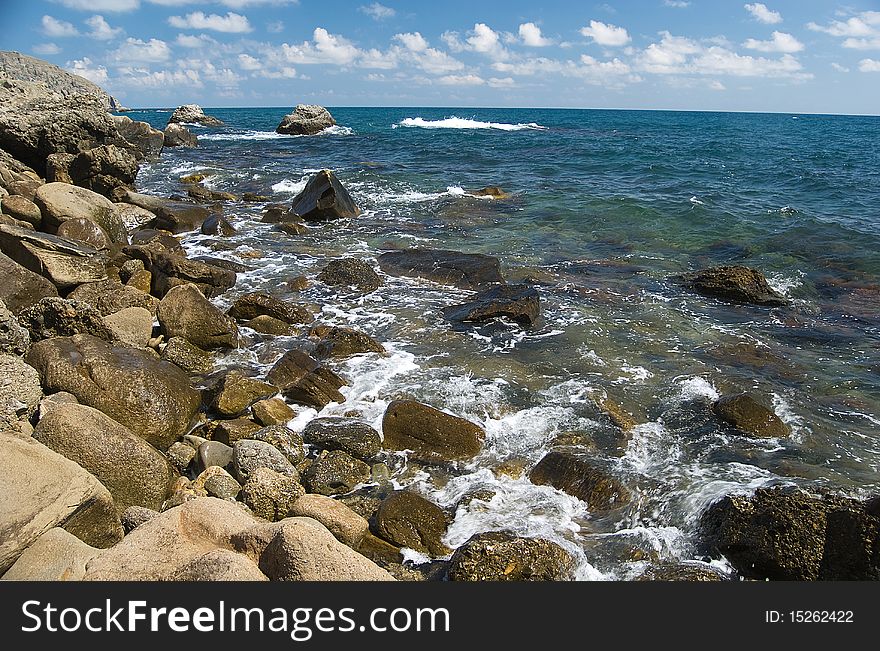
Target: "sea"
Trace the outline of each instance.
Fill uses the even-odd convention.
[[[444,541],[454,549],[476,533],[500,529],[556,541],[578,560],[578,580],[627,580],[639,577],[650,564],[683,563],[727,573],[725,561],[708,559],[699,544],[699,516],[708,505],[722,496],[774,485],[829,489],[859,498],[878,495],[880,485],[880,117],[826,115],[547,109],[331,108],[338,124],[315,136],[281,136],[273,131],[290,107],[205,110],[226,123],[217,129],[192,125],[200,147],[164,150],[160,161],[143,166],[137,180],[139,191],[167,196],[186,193],[179,177],[202,172],[210,189],[264,195],[265,201],[228,203],[224,214],[238,232],[227,238],[189,233],[183,241],[190,254],[224,258],[247,266],[235,288],[215,300],[223,308],[244,292],[263,291],[310,306],[320,322],[360,328],[385,344],[388,356],[362,355],[330,366],[348,380],[343,404],[330,404],[319,415],[357,415],[379,429],[388,402],[410,397],[472,420],[486,428],[485,447],[475,459],[443,467],[421,466],[400,453],[387,456],[394,483],[425,495],[454,516]],[[401,247],[431,247],[498,256],[507,282],[532,281],[540,292],[544,322],[530,331],[505,322],[462,328],[443,320],[442,308],[466,300],[470,293],[424,280],[384,276],[381,289],[362,296],[314,280],[330,259],[356,256],[374,265],[382,252]],[[531,484],[527,473],[554,445],[579,445],[595,464],[630,488],[634,499],[623,509],[592,514],[583,502],[551,487]],[[286,235],[259,221],[266,202],[288,204],[317,170],[332,169],[364,212],[356,219],[311,226],[304,235]],[[674,279],[682,273],[725,263],[759,268],[789,304],[774,308],[728,304],[692,293]],[[760,396],[792,430],[785,439],[752,439],[721,423],[710,411],[714,399],[744,390]],[[295,337],[264,338],[244,328],[252,341],[220,362],[259,376],[299,340]],[[595,405],[605,398],[620,405],[638,425],[624,436]],[[141,110],[126,114],[163,130],[170,110]],[[303,274],[313,281],[304,291],[290,291],[284,281]],[[500,200],[474,194],[485,186],[500,186],[509,196]],[[291,426],[299,430],[318,413],[301,407]],[[415,552],[406,552],[412,564],[428,560]]]

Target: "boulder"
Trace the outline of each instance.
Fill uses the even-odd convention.
[[[117,339],[112,331],[104,322],[99,312],[89,304],[80,301],[55,297],[43,299],[33,306],[22,311],[18,317],[21,324],[28,329],[32,342],[55,337],[64,337],[79,334],[90,334],[109,342]]]
[[[144,228],[134,232],[131,236],[132,253],[141,255],[131,255],[132,259],[139,261],[147,268],[144,260],[160,254],[175,255],[186,259],[187,255],[179,239],[168,231],[151,228]],[[131,254],[125,253],[126,249],[122,249],[125,256]]]
[[[488,532],[474,535],[453,553],[448,572],[449,579],[455,581],[554,581],[571,580],[574,568],[574,560],[568,552],[552,541],[538,538],[522,538],[507,532]]]
[[[236,273],[219,267],[187,259],[183,256],[156,250],[151,246],[136,245],[123,249],[124,254],[143,262],[147,271],[151,272],[153,295],[164,296],[173,288],[180,285],[193,284],[208,298],[216,297],[235,285]]]
[[[318,276],[318,280],[332,286],[354,287],[359,291],[364,293],[375,291],[383,282],[370,264],[362,260],[354,258],[346,258],[344,259],[334,260],[327,264]]]
[[[314,135],[336,124],[335,120],[326,108],[320,106],[299,104],[291,114],[286,115],[276,129],[277,133],[289,135]]]
[[[405,547],[435,557],[448,555],[451,551],[442,541],[451,520],[441,508],[414,492],[403,490],[391,493],[381,504],[376,514],[376,533],[381,537],[399,547]]]
[[[95,409],[84,405],[68,404],[54,409],[41,419],[34,432],[34,438],[56,452],[77,463],[97,478],[110,491],[119,514],[131,506],[140,506],[158,510],[162,506],[172,481],[178,475],[165,456],[127,428]]]
[[[280,398],[271,398],[255,402],[251,407],[252,413],[255,420],[265,427],[285,425],[296,416],[296,412],[292,409]]]
[[[20,195],[10,195],[3,197],[0,201],[0,208],[3,214],[10,216],[14,219],[28,223],[35,227],[39,227],[42,220],[42,214],[39,207],[32,201]]]
[[[786,299],[770,287],[764,275],[758,270],[742,266],[720,266],[681,275],[679,279],[685,287],[704,295],[726,301],[771,306],[777,306],[786,304]]]
[[[482,323],[499,318],[509,319],[526,328],[535,326],[540,316],[540,297],[538,291],[529,285],[497,285],[476,294],[469,302],[448,307],[443,310],[444,318],[454,322],[469,322]]]
[[[212,466],[216,466],[225,468],[232,467],[233,461],[233,448],[219,441],[206,441],[199,445],[198,452],[199,468],[206,469]]]
[[[286,336],[291,337],[297,335],[297,328],[294,326],[278,319],[265,315],[260,315],[248,321],[246,321],[244,325],[258,333],[276,336]]]
[[[166,126],[163,135],[164,147],[198,147],[198,138],[185,125],[173,123]]]
[[[164,143],[164,135],[162,131],[152,128],[147,122],[135,121],[126,116],[111,116],[114,123],[120,135],[131,145],[130,149],[137,159],[154,161],[159,159]]]
[[[0,251],[13,260],[26,268],[47,278],[58,288],[65,289],[84,283],[100,281],[107,277],[103,259],[95,249],[64,238],[7,225],[0,225]]]
[[[4,278],[4,282],[0,284],[0,299],[13,314],[18,314],[24,309],[39,302],[42,298],[58,296],[58,292],[55,286],[47,279],[27,269],[0,252],[0,274]]]
[[[665,582],[676,581],[699,582],[715,582],[726,580],[716,569],[706,563],[694,562],[687,563],[665,563],[655,566],[648,567],[636,580],[641,581],[661,581]]]
[[[297,517],[308,517],[318,521],[328,529],[339,541],[356,550],[369,530],[369,524],[367,520],[356,513],[342,502],[326,496],[314,494],[307,494],[296,500],[291,508],[291,515]]]
[[[529,479],[536,485],[550,485],[579,499],[586,503],[590,511],[601,512],[619,507],[629,502],[631,498],[630,491],[621,483],[609,475],[591,460],[570,452],[555,450],[544,456],[529,474]]]
[[[257,468],[269,468],[279,473],[291,476],[298,480],[299,476],[296,469],[281,451],[269,443],[260,440],[246,439],[241,439],[234,442],[233,449],[233,461],[236,476],[243,484]]]
[[[68,294],[68,298],[83,303],[89,304],[103,316],[108,316],[128,308],[141,308],[146,310],[152,315],[157,315],[159,300],[151,295],[131,286],[124,285],[112,278],[95,283],[89,283],[81,285]]]
[[[80,404],[75,396],[67,392],[57,392],[47,396],[43,397],[40,401],[37,413],[37,420],[40,420],[53,410],[60,406],[70,404]]]
[[[153,317],[148,310],[140,307],[130,307],[102,318],[104,323],[110,331],[115,339],[135,347],[146,348],[149,344],[152,335],[153,323]]]
[[[77,335],[72,337],[58,337],[38,342],[31,347],[27,360],[39,372],[43,386],[48,391],[66,391],[76,396],[80,403],[96,408],[131,430],[159,449],[165,450],[189,429],[201,403],[199,394],[192,386],[186,373],[174,365],[157,359],[149,352],[124,345],[110,344],[90,335]]]
[[[440,462],[470,459],[480,452],[485,436],[485,431],[478,425],[465,419],[445,413],[432,407],[410,400],[396,400],[389,404],[384,415],[382,425],[384,440],[384,448],[392,450],[410,450],[410,458],[430,462]]]
[[[57,228],[57,236],[82,244],[100,251],[108,249],[110,245],[110,238],[99,225],[94,222],[84,218],[76,218],[65,221]]]
[[[121,220],[128,231],[143,228],[148,228],[155,225],[156,217],[155,213],[142,207],[127,203],[115,203],[113,206],[113,211],[117,219]]]
[[[138,527],[159,515],[159,511],[142,507],[130,507],[124,511],[120,517],[121,522],[126,535]]]
[[[206,115],[201,107],[196,104],[188,104],[177,107],[169,120],[169,124],[176,123],[181,123],[198,124],[206,126],[222,126],[223,122],[212,116]]]
[[[85,567],[88,561],[101,551],[87,544],[61,528],[55,527],[45,532],[29,547],[24,552],[2,577],[3,581],[74,581],[81,580],[85,573]]]
[[[106,197],[111,197],[117,188],[132,189],[138,172],[138,159],[129,149],[110,144],[101,146],[76,154],[55,154],[48,157],[47,164],[47,181],[69,183],[88,189]]]
[[[343,218],[352,218],[358,216],[361,212],[345,188],[339,181],[333,172],[329,170],[322,170],[311,177],[304,188],[293,200],[291,206],[292,212],[306,221],[325,221]]]
[[[173,287],[164,297],[159,304],[158,313],[159,322],[168,338],[181,337],[202,349],[209,350],[233,348],[238,345],[239,338],[238,329],[234,321],[223,313],[207,299],[197,286],[190,284]]]
[[[97,223],[113,243],[128,243],[127,228],[118,214],[114,212],[112,202],[104,196],[86,188],[68,184],[53,182],[41,186],[35,196],[35,203],[39,206],[43,216],[43,226],[47,231],[56,232],[60,225],[67,220],[81,218]]]
[[[338,390],[347,383],[332,371],[324,367],[316,360],[299,350],[290,350],[279,359],[268,374],[267,380],[278,388],[285,397],[295,403],[314,407],[319,410],[332,402],[342,403],[346,399]]]
[[[488,196],[497,199],[504,199],[509,198],[509,194],[501,188],[497,186],[487,186],[472,192],[472,194],[476,196]]]
[[[277,390],[274,386],[258,380],[244,376],[236,371],[230,371],[224,375],[210,391],[209,407],[222,417],[231,418],[244,414],[250,406],[259,400],[267,398],[275,394]]]
[[[205,436],[228,445],[232,445],[236,442],[242,439],[247,439],[262,428],[258,423],[246,418],[236,418],[238,419],[213,421],[207,424],[203,430]]]
[[[197,453],[197,449],[187,443],[177,442],[170,446],[166,453],[167,458],[180,473],[185,473],[195,458]]]
[[[8,433],[0,433],[0,474],[4,479],[3,489],[0,493],[0,572],[5,572],[31,544],[50,528],[61,527],[87,544],[101,548],[111,546],[122,538],[123,532],[111,495],[99,481],[77,464],[56,453],[32,438]]]
[[[193,490],[200,491],[204,491],[210,496],[222,499],[234,500],[240,492],[242,487],[228,472],[221,467],[217,466],[210,466],[203,470],[192,483]]]
[[[31,342],[28,330],[24,328],[14,314],[7,308],[5,302],[0,298],[0,354],[22,356],[26,355],[30,347]]]
[[[206,219],[202,224],[199,231],[204,235],[212,235],[224,237],[228,237],[233,235],[238,231],[221,215],[217,214],[213,214]]]
[[[260,316],[268,316],[288,324],[308,323],[314,320],[312,314],[303,306],[279,299],[263,292],[252,292],[239,297],[228,311],[228,315],[238,320],[247,321],[254,319]]]
[[[722,397],[713,404],[712,410],[720,419],[748,435],[763,438],[784,438],[790,435],[790,428],[777,416],[773,410],[765,406],[754,397],[747,393]]]
[[[157,217],[154,224],[157,229],[165,230],[175,234],[184,233],[200,229],[206,220],[212,216],[212,211],[205,207],[190,203],[167,201],[153,211]]]
[[[161,360],[173,363],[188,373],[195,374],[204,374],[210,372],[214,365],[214,355],[192,344],[182,337],[171,337],[162,350]]]
[[[295,466],[303,461],[305,454],[302,437],[293,431],[281,425],[269,425],[249,435],[250,439],[267,443],[271,445],[283,454],[289,463]]]
[[[256,516],[271,521],[282,520],[290,515],[293,506],[305,493],[296,476],[285,473],[280,473],[267,467],[258,467],[251,472],[241,491],[239,500],[250,508]]]
[[[390,251],[379,256],[378,261],[380,268],[389,275],[424,278],[438,283],[455,286],[464,289],[480,289],[486,285],[505,283],[500,271],[500,262],[497,258],[481,254],[469,254],[446,250],[424,249],[408,249],[397,251]]]
[[[326,325],[316,325],[309,329],[309,337],[318,340],[313,355],[316,359],[339,358],[347,358],[357,354],[372,353],[385,354],[385,349],[383,345],[365,333],[351,328]]]
[[[0,353],[0,431],[14,430],[21,431],[20,421],[25,421],[34,415],[42,397],[39,374],[31,366],[27,364],[19,357]]]
[[[304,484],[310,493],[316,493],[329,496],[351,492],[357,485],[370,480],[370,467],[365,463],[341,451],[336,450],[328,452],[322,452],[302,474]]]
[[[212,190],[200,184],[191,184],[186,189],[188,196],[197,202],[203,203],[207,203],[225,201],[237,201],[240,199],[235,195],[228,192]],[[231,234],[236,231],[230,226],[232,230]],[[217,234],[215,233],[203,233],[206,234]]]
[[[324,450],[341,450],[356,458],[363,460],[368,460],[376,456],[380,450],[382,443],[378,432],[366,423],[351,418],[337,417],[325,417],[314,419],[307,424],[302,433],[303,441]]]

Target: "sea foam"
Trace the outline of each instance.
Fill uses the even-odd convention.
[[[514,124],[490,122],[486,122],[452,116],[439,120],[426,120],[421,117],[405,118],[391,128],[406,127],[413,127],[431,129],[492,129],[506,131],[537,130],[543,130],[547,128],[535,123],[524,123]]]

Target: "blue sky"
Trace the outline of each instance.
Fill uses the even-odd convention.
[[[865,113],[880,114],[880,4],[879,0],[836,2],[808,0],[751,3],[702,0],[611,0],[593,3],[532,0],[416,2],[353,0],[9,0],[2,3],[3,47],[38,56],[94,80],[130,107],[168,106],[195,101],[205,106],[288,106],[305,101],[334,106],[509,106]]]

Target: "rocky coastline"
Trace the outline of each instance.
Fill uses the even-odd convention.
[[[505,531],[477,534],[453,551],[443,541],[453,513],[392,482],[388,456],[400,454],[429,468],[471,459],[480,452],[487,434],[480,425],[430,404],[392,395],[379,431],[356,416],[313,418],[300,433],[288,427],[297,409],[345,402],[341,390],[353,380],[338,374],[338,362],[356,355],[385,355],[384,344],[360,330],[318,322],[307,306],[260,291],[243,294],[224,312],[212,300],[236,286],[236,270],[221,260],[190,260],[180,243],[189,233],[223,236],[234,232],[223,206],[267,198],[218,192],[201,184],[197,176],[185,178],[186,196],[160,197],[137,192],[138,165],[159,158],[164,147],[198,147],[198,139],[185,125],[222,125],[193,104],[177,108],[164,131],[107,111],[118,106],[103,91],[18,75],[8,65],[0,84],[0,266],[7,281],[0,286],[0,447],[0,474],[7,484],[0,499],[0,575],[7,580],[565,580],[573,578],[575,558],[551,540],[520,537]],[[641,580],[717,580],[730,579],[827,580],[880,578],[880,504],[802,490],[760,489],[752,495],[730,495],[706,508],[697,527],[706,560],[725,558],[734,572],[724,575],[709,563],[649,564]],[[445,307],[442,316],[457,328],[502,319],[513,327],[531,329],[542,320],[540,284],[505,280],[497,257],[459,251],[412,248],[383,253],[376,268],[357,258],[331,259],[314,279],[296,278],[291,283],[319,282],[365,294],[382,291],[385,276],[416,277],[473,292],[466,302]],[[550,486],[583,501],[592,513],[612,512],[638,499],[634,491],[592,459],[588,446],[562,439],[535,467],[517,470],[535,484]],[[266,204],[262,220],[293,236],[319,222],[355,220],[362,211],[332,170],[320,170],[288,205]],[[692,272],[676,279],[684,288],[721,301],[758,306],[785,306],[758,269],[726,265]],[[713,417],[748,437],[785,437],[790,432],[761,396],[746,392],[721,396],[712,406]],[[309,345],[284,351],[262,378],[217,365],[218,356],[249,344],[241,326],[268,336],[302,333]],[[312,135],[336,124],[325,108],[300,105],[278,125],[278,134]],[[635,419],[609,398],[596,404],[625,441]],[[417,565],[405,561],[406,549],[430,559]],[[505,191],[492,186],[483,192],[502,199]]]

